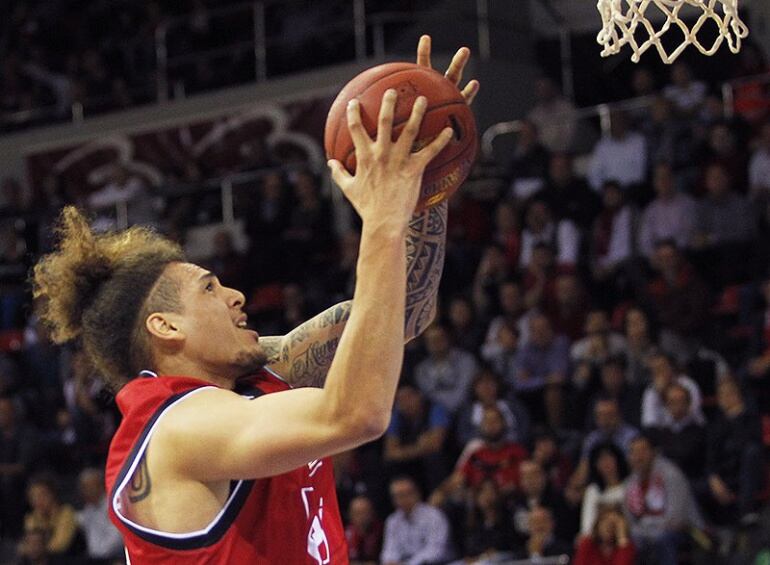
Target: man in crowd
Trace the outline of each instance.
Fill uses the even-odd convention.
[[[421,501],[421,496],[415,481],[403,475],[391,481],[390,488],[391,499],[396,510],[386,520],[382,554],[379,559],[383,565],[418,565],[445,561],[451,559],[453,551],[451,547],[449,522],[442,511]]]
[[[627,482],[624,510],[629,523],[632,537],[644,559],[643,563],[659,565],[678,565],[678,550],[686,545],[690,528],[701,528],[703,523],[686,477],[674,464],[658,453],[650,438],[641,435],[632,440],[628,458],[632,473]]]

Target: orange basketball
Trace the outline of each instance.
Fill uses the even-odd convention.
[[[419,94],[427,98],[427,107],[413,150],[418,150],[428,144],[447,126],[453,128],[454,134],[450,142],[428,165],[424,173],[421,194],[415,211],[421,211],[442,202],[458,189],[469,173],[475,158],[478,146],[475,119],[458,88],[437,71],[412,63],[388,63],[367,70],[359,74],[343,88],[331,106],[325,126],[325,149],[327,157],[339,160],[351,173],[355,173],[356,163],[354,146],[347,127],[346,108],[349,100],[356,97],[360,103],[362,124],[372,138],[376,137],[377,123],[382,98],[386,89],[394,88],[398,95],[393,122],[393,140],[397,139],[408,119],[415,101]]]

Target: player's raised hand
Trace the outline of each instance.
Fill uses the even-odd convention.
[[[446,77],[459,88],[464,69],[470,57],[470,49],[466,47],[461,47],[455,54],[452,59],[448,68],[445,73]],[[431,61],[431,37],[428,35],[421,35],[417,49],[417,64],[430,68],[432,68]],[[478,92],[480,87],[479,82],[475,79],[468,82],[461,91],[468,105],[470,105]]]
[[[384,93],[378,119],[377,138],[372,140],[362,124],[359,101],[353,98],[348,104],[346,112],[348,126],[355,149],[356,163],[356,173],[352,176],[338,160],[333,159],[328,162],[334,180],[342,190],[361,217],[365,226],[374,227],[382,226],[401,231],[405,230],[417,204],[424,170],[428,164],[449,142],[454,131],[448,126],[430,143],[415,153],[411,150],[419,131],[427,106],[427,100],[422,95],[416,99],[409,118],[397,140],[391,141],[394,110],[398,94],[392,88]]]

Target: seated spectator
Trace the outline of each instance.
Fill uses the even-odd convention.
[[[648,161],[646,144],[644,138],[640,133],[630,130],[627,116],[621,112],[613,112],[611,116],[611,126],[609,135],[603,136],[593,149],[588,167],[588,179],[591,186],[595,191],[599,192],[606,181],[616,181],[624,191],[630,190],[644,182],[646,177],[646,166]]]
[[[531,460],[520,462],[519,469],[521,488],[515,494],[511,501],[514,534],[518,545],[524,544],[531,533],[531,513],[538,508],[546,508],[550,511],[552,516],[559,517],[555,527],[558,536],[562,539],[572,539],[578,530],[578,512],[569,506],[559,492],[550,488],[544,471],[539,464]]]
[[[688,530],[693,527],[702,528],[703,522],[686,478],[674,464],[659,454],[649,438],[642,435],[633,440],[629,453],[629,462],[632,473],[627,481],[624,511],[630,526],[631,536],[642,557],[642,563],[652,565],[677,565],[679,551],[688,541]]]
[[[630,538],[628,523],[619,511],[610,507],[601,510],[591,530],[579,542],[574,559],[573,565],[635,565],[636,550]]]
[[[617,402],[621,413],[622,419],[631,425],[638,428],[641,420],[641,408],[642,388],[629,383],[626,374],[626,363],[624,355],[610,356],[601,366],[599,388],[589,404],[592,414],[595,403],[602,398],[614,398]]]
[[[47,542],[49,534],[45,530],[39,529],[35,529],[25,532],[24,536],[18,547],[18,553],[19,559],[15,561],[15,565],[68,565],[72,562],[67,558],[62,556],[54,556],[49,552]]]
[[[0,538],[18,539],[21,534],[25,507],[25,482],[35,460],[40,445],[38,436],[32,428],[26,424],[20,416],[13,397],[9,396],[0,396]]]
[[[488,335],[487,339],[481,349],[481,357],[497,374],[501,375],[505,382],[512,383],[515,378],[515,361],[519,350],[520,332],[514,321],[506,318],[500,318],[493,321],[490,325],[490,332],[494,328],[495,333]]]
[[[112,559],[120,559],[123,555],[123,540],[121,534],[111,522],[108,515],[108,500],[104,490],[104,473],[94,468],[86,468],[80,473],[79,480],[80,495],[84,503],[83,508],[77,514],[78,523],[84,535],[87,549],[87,555],[90,565],[108,564]]]
[[[468,298],[459,294],[450,300],[447,310],[447,329],[450,334],[450,339],[453,344],[460,349],[473,352],[477,351],[484,338],[484,330],[479,321],[476,317],[472,301]]]
[[[585,390],[592,381],[597,381],[603,364],[608,358],[624,355],[627,347],[625,338],[621,335],[611,331],[610,323],[606,313],[602,310],[591,310],[586,319],[584,337],[572,345],[570,352],[571,363],[574,368],[572,379],[573,386],[579,390]]]
[[[489,322],[486,338],[481,348],[482,356],[488,346],[489,355],[494,356],[498,350],[499,342],[499,330],[502,325],[509,324],[517,329],[518,337],[518,345],[523,345],[529,338],[529,330],[528,313],[524,305],[524,295],[518,282],[511,280],[505,280],[497,288],[497,294],[496,298],[497,306],[494,311],[498,314]],[[499,374],[505,375],[504,371]]]
[[[636,221],[636,213],[634,208],[629,204],[620,186],[615,181],[605,181],[602,186],[603,206],[593,225],[590,247],[591,263],[591,270],[594,280],[606,286],[609,284],[611,289],[619,284],[618,277],[623,273],[623,269],[632,256],[634,246],[633,237],[633,232]]]
[[[420,492],[414,480],[404,476],[393,479],[390,484],[390,492],[393,504],[396,510],[386,519],[383,542],[383,549],[379,559],[383,565],[416,565],[442,562],[452,558],[453,551],[451,544],[449,522],[441,510],[422,502]]]
[[[650,356],[657,351],[655,341],[647,314],[641,308],[631,307],[625,314],[623,324],[627,347],[626,359],[627,365],[626,373],[629,384],[636,386],[645,386],[650,381],[648,364]]]
[[[555,512],[548,508],[536,505],[529,513],[529,534],[524,544],[524,549],[519,551],[517,558],[526,559],[536,563],[539,558],[565,555],[569,556],[572,551],[572,546],[556,536],[556,525],[554,517]]]
[[[509,277],[514,268],[507,263],[504,249],[499,245],[491,245],[485,249],[477,267],[473,282],[473,299],[476,312],[482,319],[498,315],[520,317],[525,310],[523,301],[520,296],[504,294],[505,287],[518,284]],[[521,296],[521,289],[516,288]],[[510,303],[505,302],[510,299]]]
[[[624,482],[628,474],[628,466],[623,452],[615,445],[611,443],[604,443],[596,446],[589,455],[589,474],[588,485],[585,491],[581,511],[581,535],[588,535],[593,531],[597,522],[597,518],[601,513],[602,509],[607,507],[622,508],[625,497],[625,486]]]
[[[753,211],[749,202],[745,197],[734,191],[731,178],[728,171],[721,164],[712,164],[707,167],[705,175],[705,181],[707,193],[705,198],[699,202],[696,211],[695,234],[692,243],[696,248],[704,248],[718,246],[729,243],[750,241],[754,236],[756,228]]]
[[[519,488],[519,463],[528,457],[527,450],[521,445],[506,439],[506,423],[502,413],[496,406],[484,408],[480,426],[481,438],[468,443],[459,458],[454,471],[431,495],[430,503],[441,507],[448,497],[455,501],[464,497],[460,496],[470,488],[474,488],[487,479],[494,481],[503,496],[508,496]]]
[[[30,508],[24,519],[24,527],[25,531],[41,530],[46,532],[47,538],[46,546],[49,553],[59,556],[75,556],[81,553],[83,546],[75,510],[71,505],[61,503],[53,477],[49,475],[39,475],[30,479],[27,488],[27,495]]]
[[[545,242],[538,242],[533,249],[531,259],[522,273],[522,287],[524,291],[523,304],[528,311],[541,308],[551,302],[555,295],[555,282],[558,271],[554,262],[555,253],[553,248]],[[526,337],[528,342],[529,336],[527,332]]]
[[[558,429],[561,423],[563,394],[562,389],[567,379],[569,362],[568,353],[569,343],[566,337],[554,334],[549,320],[545,315],[537,314],[530,319],[530,342],[522,347],[516,362],[516,369],[513,387],[520,400],[524,403],[535,422],[542,423],[546,420],[553,429]]]
[[[513,154],[508,165],[508,173],[511,179],[511,193],[519,200],[524,200],[528,198],[543,185],[547,169],[549,156],[547,150],[539,140],[538,128],[532,121],[522,120],[513,150]]]
[[[666,418],[663,425],[647,430],[658,446],[660,453],[676,464],[691,481],[703,475],[706,461],[706,431],[702,423],[698,423],[693,415],[690,390],[678,383],[672,383],[664,392]]]
[[[489,369],[482,367],[476,375],[473,384],[473,398],[462,407],[458,414],[456,434],[458,443],[463,446],[473,440],[481,437],[481,425],[485,408],[497,408],[503,416],[506,426],[505,439],[523,445],[527,443],[529,436],[529,416],[525,407],[521,405],[515,397],[505,398],[502,393],[502,384],[496,373]]]
[[[602,397],[594,405],[594,423],[596,428],[585,437],[581,451],[581,461],[588,462],[590,454],[597,445],[608,442],[613,444],[621,450],[627,456],[630,445],[634,438],[639,434],[638,430],[623,420],[617,400],[611,397]]]
[[[698,184],[694,188],[695,193],[700,195],[708,191],[708,170],[710,166],[715,165],[720,166],[730,180],[731,188],[742,195],[748,194],[749,188],[748,170],[750,155],[742,140],[744,135],[739,134],[740,124],[729,121],[723,117],[713,122],[707,131],[706,145],[700,150],[701,161],[705,166],[701,165],[701,177]],[[720,111],[724,111],[724,105],[717,99],[716,103]]]
[[[544,200],[532,200],[527,208],[525,215],[525,224],[522,234],[521,251],[519,265],[524,268],[531,262],[535,246],[539,243],[544,243],[554,248],[557,266],[561,268],[572,268],[577,264],[581,235],[574,223],[567,219],[555,218],[552,211]]]
[[[528,120],[534,123],[538,130],[543,144],[550,152],[566,152],[572,149],[576,127],[576,122],[570,116],[575,110],[574,105],[562,94],[554,81],[547,77],[541,77],[536,80],[534,92],[536,101],[535,105],[527,115]]]
[[[734,524],[740,521],[746,524],[756,522],[757,501],[756,496],[762,487],[762,473],[763,469],[760,426],[758,417],[747,408],[741,391],[737,382],[728,378],[719,383],[717,391],[717,398],[720,412],[716,419],[708,425],[707,474],[707,484],[700,489],[705,505],[713,519],[721,523]]]
[[[671,414],[666,413],[664,395],[669,386],[675,383],[685,387],[690,395],[690,414],[694,422],[701,424],[705,422],[701,407],[701,393],[697,384],[689,377],[680,373],[672,356],[662,351],[659,351],[649,359],[650,372],[653,380],[644,391],[642,402],[642,426],[646,428],[653,428],[666,426],[671,423]]]
[[[716,283],[725,284],[746,280],[750,261],[735,262],[735,257],[739,255],[748,256],[751,243],[756,234],[756,214],[749,200],[733,190],[731,177],[727,169],[721,164],[713,163],[708,166],[705,174],[706,196],[697,204],[694,236],[691,241],[691,246],[701,253],[701,261],[708,266],[708,272]]]
[[[660,345],[670,351],[678,351],[682,357],[688,357],[697,346],[697,341],[703,330],[707,319],[710,300],[708,289],[690,263],[686,261],[675,242],[666,239],[656,244],[652,265],[657,274],[646,287],[645,297],[656,320],[661,325],[660,338]]]
[[[392,418],[384,439],[384,451],[383,458],[390,476],[409,472],[424,488],[433,489],[443,480],[448,469],[448,465],[442,452],[449,425],[449,416],[442,406],[425,398],[419,389],[408,383],[402,383],[397,390]]]
[[[514,203],[504,200],[502,200],[495,209],[494,218],[494,230],[492,236],[493,243],[499,245],[503,251],[507,265],[514,270],[519,263],[519,256],[521,249],[521,229],[518,210]]]
[[[661,95],[657,95],[652,98],[648,112],[648,118],[638,123],[640,131],[644,134],[647,147],[649,151],[649,160],[648,169],[652,164],[664,161],[670,163],[675,170],[687,169],[692,166],[696,149],[692,126],[690,120],[676,115],[676,109],[671,100]]]
[[[548,317],[556,333],[564,335],[571,341],[576,341],[582,337],[589,308],[590,299],[584,286],[577,275],[573,273],[563,273],[556,276],[554,283],[553,299],[548,301],[542,306],[543,310]],[[528,335],[522,334],[522,344],[528,342]]]
[[[563,491],[567,486],[569,478],[572,472],[572,463],[560,447],[556,435],[544,428],[540,428],[534,435],[531,452],[532,454],[532,460],[539,464],[545,473],[547,478],[548,486],[558,492]]]
[[[690,116],[695,115],[705,100],[707,89],[706,85],[703,81],[694,80],[690,67],[684,62],[680,60],[671,66],[670,80],[670,84],[663,88],[663,92],[664,96],[673,102],[678,113],[683,116]]]
[[[349,558],[352,564],[359,565],[370,565],[378,562],[382,548],[383,540],[383,525],[376,515],[372,501],[363,494],[352,499],[349,506],[348,515],[349,519],[345,532]]]
[[[439,404],[452,415],[456,413],[460,406],[469,398],[471,385],[477,370],[477,362],[473,355],[469,352],[452,345],[447,328],[438,324],[434,324],[424,332],[424,341],[428,356],[416,365],[414,374],[415,382],[425,396],[435,403]]]
[[[496,483],[492,480],[486,479],[470,491],[470,505],[466,513],[465,519],[463,553],[466,560],[471,562],[483,559],[494,559],[504,553],[513,550],[513,539],[510,532],[511,528],[509,517],[504,507],[503,499]]]
[[[696,208],[696,202],[689,196],[677,191],[672,168],[668,163],[663,162],[655,165],[653,173],[653,186],[657,197],[646,207],[642,215],[638,233],[638,249],[647,259],[652,259],[657,241],[673,240],[680,249],[688,246],[692,238],[695,226]]]
[[[582,229],[586,229],[590,227],[600,210],[601,202],[595,191],[591,190],[585,180],[575,176],[572,158],[566,153],[555,153],[550,158],[546,186],[532,197],[546,202],[556,218],[569,220]]]

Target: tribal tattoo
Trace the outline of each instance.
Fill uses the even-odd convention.
[[[285,336],[260,338],[259,342],[271,365],[294,387],[312,386],[322,387],[352,307],[352,299],[335,305],[301,325]],[[405,339],[409,341],[423,332],[431,321],[435,312],[436,298],[444,262],[447,219],[447,204],[443,203],[411,218],[406,241],[407,263],[407,280],[405,322]]]

